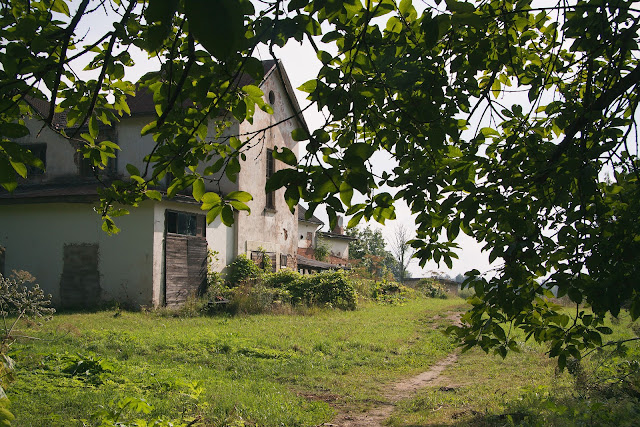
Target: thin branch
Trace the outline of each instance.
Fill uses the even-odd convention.
[[[63,40],[55,79],[51,93],[51,97],[49,109],[49,113],[45,121],[49,126],[52,123],[56,104],[56,99],[64,68],[66,54],[71,38],[73,35],[78,24],[85,12],[90,0],[83,0],[69,25],[65,30],[65,35]]]
[[[83,119],[75,130],[71,136],[71,138],[75,137],[80,130],[87,122],[87,121],[92,114],[100,92],[106,73],[108,67],[111,62],[113,49],[118,38],[115,32],[111,36],[108,47],[107,47],[102,68],[95,87],[89,107]],[[121,23],[124,25],[127,21],[133,9],[137,3],[135,0],[130,0],[130,2],[125,13],[122,18]],[[52,114],[53,110],[49,113]]]

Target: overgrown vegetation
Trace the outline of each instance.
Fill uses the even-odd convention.
[[[287,315],[226,316],[185,318],[159,317],[150,312],[133,313],[124,311],[116,318],[111,311],[88,314],[60,314],[43,327],[29,326],[28,333],[43,340],[21,342],[13,351],[17,364],[16,381],[9,391],[19,426],[36,426],[114,426],[117,421],[131,426],[139,419],[151,424],[151,420],[162,420],[162,424],[209,426],[312,426],[331,421],[335,413],[334,404],[351,408],[366,408],[376,399],[383,384],[424,370],[454,349],[450,341],[432,321],[438,313],[459,309],[460,300],[407,301],[404,305],[364,304],[356,311],[330,310],[314,307],[303,313]]]
[[[425,297],[436,298],[447,298],[446,292],[435,280],[427,279],[413,289],[386,279],[377,279],[365,274],[359,268],[348,272],[341,270],[324,272],[312,275],[304,275],[286,268],[273,272],[268,262],[257,264],[242,253],[229,267],[224,280],[219,273],[209,273],[207,287],[201,296],[190,300],[178,310],[156,309],[156,313],[174,316],[184,316],[188,317],[206,314],[226,313],[231,314],[288,313],[298,310],[305,310],[311,307],[334,308],[349,310],[357,309],[358,301],[375,301],[385,303],[399,304],[409,299]],[[262,259],[269,258],[263,255]]]
[[[55,311],[50,305],[51,296],[45,294],[35,282],[36,278],[26,271],[14,271],[11,276],[5,277],[0,273],[0,317],[2,317],[2,327],[0,335],[0,425],[9,426],[14,417],[9,410],[9,403],[5,391],[10,384],[15,380],[14,372],[15,364],[9,352],[14,341],[19,337],[30,338],[17,333],[17,326],[22,319],[37,323],[43,320],[48,320]]]
[[[10,354],[17,360],[15,384],[8,390],[19,425],[56,426],[60,425],[95,426],[137,425],[178,426],[312,426],[330,422],[338,410],[363,411],[377,403],[391,383],[424,371],[454,349],[454,343],[441,332],[450,324],[452,315],[465,309],[463,299],[406,299],[403,304],[363,303],[358,311],[315,309],[285,316],[263,315],[231,317],[159,318],[151,313],[123,312],[115,318],[112,312],[58,315],[44,327],[21,323],[21,330],[42,340],[20,341]],[[474,349],[459,355],[457,362],[445,370],[440,379],[413,397],[399,403],[387,424],[393,426],[421,425],[632,426],[640,421],[639,369],[640,345],[634,340],[623,346],[606,346],[560,372],[546,354],[548,348],[519,336],[522,352],[510,354],[506,360]],[[619,319],[607,320],[613,342],[637,338],[640,328],[624,311]],[[387,294],[400,291],[418,292],[389,282],[378,287]],[[285,282],[290,273],[281,273],[274,283]]]
[[[567,364],[567,369],[561,372],[553,361],[547,358],[548,346],[525,340],[520,333],[517,338],[522,352],[509,354],[506,359],[474,349],[460,355],[457,362],[445,371],[440,381],[421,391],[414,397],[400,403],[388,424],[394,427],[410,425],[438,425],[501,426],[510,425],[533,426],[633,426],[640,424],[640,371],[637,364],[640,359],[640,345],[632,340],[621,346],[605,346],[587,355],[580,361],[572,358]],[[612,330],[611,340],[617,342],[638,337],[639,322],[632,322],[628,313],[623,312],[619,319],[608,318],[607,324]]]

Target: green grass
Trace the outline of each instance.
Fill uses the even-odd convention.
[[[23,334],[36,336],[40,340],[23,340],[13,345],[12,355],[17,362],[17,379],[8,392],[19,426],[80,425],[102,406],[112,405],[123,397],[143,398],[153,406],[152,416],[177,420],[201,417],[202,425],[221,425],[310,426],[330,421],[336,412],[328,402],[351,408],[366,408],[379,397],[382,384],[425,370],[452,350],[451,341],[440,332],[445,322],[435,319],[439,313],[460,309],[460,300],[422,300],[394,306],[371,304],[356,311],[317,310],[313,315],[258,315],[247,317],[213,317],[181,318],[159,317],[152,314],[124,312],[116,318],[112,311],[89,314],[60,314],[40,329],[23,330]]]
[[[39,340],[21,340],[12,346],[11,356],[17,361],[16,380],[7,391],[19,426],[96,425],[89,418],[103,406],[111,409],[124,397],[143,398],[154,407],[146,419],[160,417],[170,421],[200,419],[199,426],[315,426],[332,420],[338,409],[359,412],[377,405],[387,385],[423,371],[454,350],[451,341],[441,331],[447,325],[446,314],[464,309],[462,299],[421,299],[401,305],[366,304],[354,311],[312,309],[303,314],[181,318],[163,317],[153,313],[123,313],[115,318],[113,310],[91,314],[60,314],[40,328],[23,328],[21,334],[35,336]],[[545,355],[546,347],[530,342],[522,344],[522,353],[511,353],[504,359],[475,350],[460,355],[457,362],[447,368],[437,383],[398,403],[387,424],[392,427],[437,425],[474,426],[533,425],[545,426],[586,425],[640,425],[640,344],[630,341],[625,352],[600,351],[583,360],[578,375],[557,371],[556,364]],[[624,317],[606,324],[614,330],[609,339],[616,340],[637,336],[640,326]],[[624,372],[637,372],[623,378]]]
[[[556,361],[547,358],[546,347],[531,341],[521,344],[521,353],[509,353],[506,359],[474,349],[460,355],[457,361],[447,369],[437,383],[420,391],[413,397],[400,402],[388,422],[389,426],[498,426],[513,425],[536,426],[640,426],[640,370],[637,365],[640,358],[640,345],[637,341],[628,344],[626,350],[617,353],[610,347],[592,353],[581,361],[579,371],[566,369],[562,372],[558,371]],[[606,323],[614,332],[604,340],[622,340],[636,336],[640,322],[632,323],[626,313],[621,313],[620,320]],[[635,373],[621,382],[620,378],[634,369]]]

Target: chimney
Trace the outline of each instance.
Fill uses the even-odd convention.
[[[332,233],[340,235],[344,235],[343,217],[342,216],[338,216],[337,218],[337,222],[336,226],[332,231]]]

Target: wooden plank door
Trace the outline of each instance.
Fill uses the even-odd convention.
[[[165,236],[165,304],[169,307],[177,307],[185,303],[189,297],[195,297],[203,290],[206,282],[207,252],[207,244],[204,229],[205,215],[195,215],[197,223],[195,235],[178,234],[179,229],[168,227]]]

